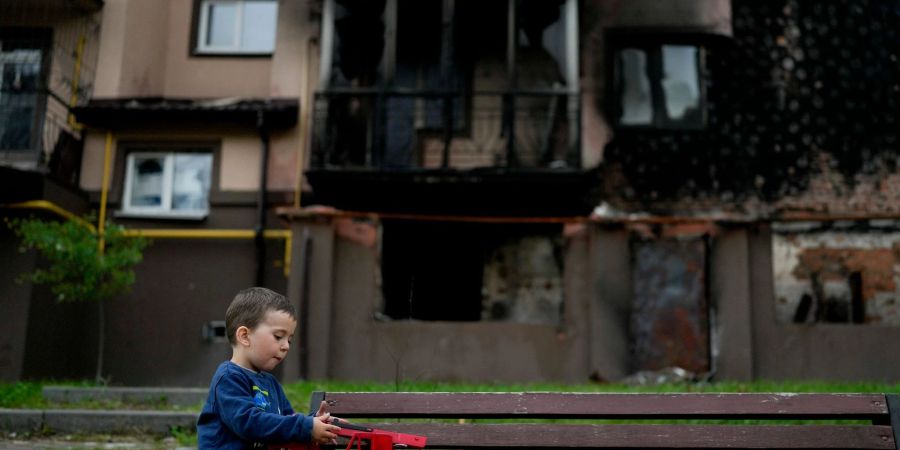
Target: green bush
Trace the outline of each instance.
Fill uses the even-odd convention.
[[[135,280],[134,268],[142,259],[142,251],[149,243],[145,238],[126,235],[124,227],[107,222],[102,233],[88,225],[95,219],[89,215],[83,220],[47,221],[33,218],[8,220],[9,226],[21,240],[21,251],[35,250],[46,260],[46,264],[39,267],[30,273],[23,274],[24,279],[38,285],[48,285],[58,302],[75,302],[96,301],[100,312],[96,381],[102,382],[104,328],[102,309],[104,301],[129,290]]]

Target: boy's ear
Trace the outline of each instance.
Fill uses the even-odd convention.
[[[250,344],[249,339],[249,335],[250,331],[248,327],[244,326],[239,326],[235,333],[235,338],[236,342],[242,345],[249,346]]]

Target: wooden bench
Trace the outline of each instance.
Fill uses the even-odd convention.
[[[310,401],[314,411],[324,399],[334,416],[376,428],[427,436],[427,448],[472,449],[512,449],[653,448],[657,449],[708,448],[748,449],[756,448],[810,449],[815,448],[868,449],[899,450],[896,435],[900,430],[900,396],[869,394],[627,394],[588,393],[382,393],[315,392]],[[697,421],[748,420],[764,422],[733,424],[697,423]],[[785,420],[814,422],[772,423]],[[847,420],[861,423],[840,423]],[[536,419],[566,419],[550,421]]]

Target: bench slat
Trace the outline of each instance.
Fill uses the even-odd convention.
[[[884,423],[888,414],[885,396],[880,394],[620,394],[594,393],[337,393],[324,393],[332,413],[338,417],[395,418],[493,418],[514,417],[545,418],[684,419],[861,419]]]
[[[626,448],[680,449],[687,448],[717,448],[740,449],[766,448],[803,449],[870,449],[895,450],[895,444],[890,426],[844,426],[822,425],[812,426],[790,425],[607,425],[525,424],[456,424],[434,423],[395,423],[368,424],[374,427],[398,432],[419,434],[427,437],[427,448],[466,449],[514,449],[537,448],[541,449]]]

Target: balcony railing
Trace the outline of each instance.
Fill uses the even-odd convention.
[[[93,86],[99,39],[102,1],[92,0],[2,0],[0,4],[0,164],[47,173],[57,179],[73,183],[77,182],[81,162],[82,132],[70,112],[71,107],[86,104],[90,98]]]
[[[522,169],[543,170],[577,169],[580,165],[580,104],[578,95],[566,90],[483,92],[468,93],[441,91],[388,91],[372,89],[333,89],[316,94],[312,162],[313,169],[373,169],[384,171],[415,169],[461,170],[478,168],[512,170]]]

